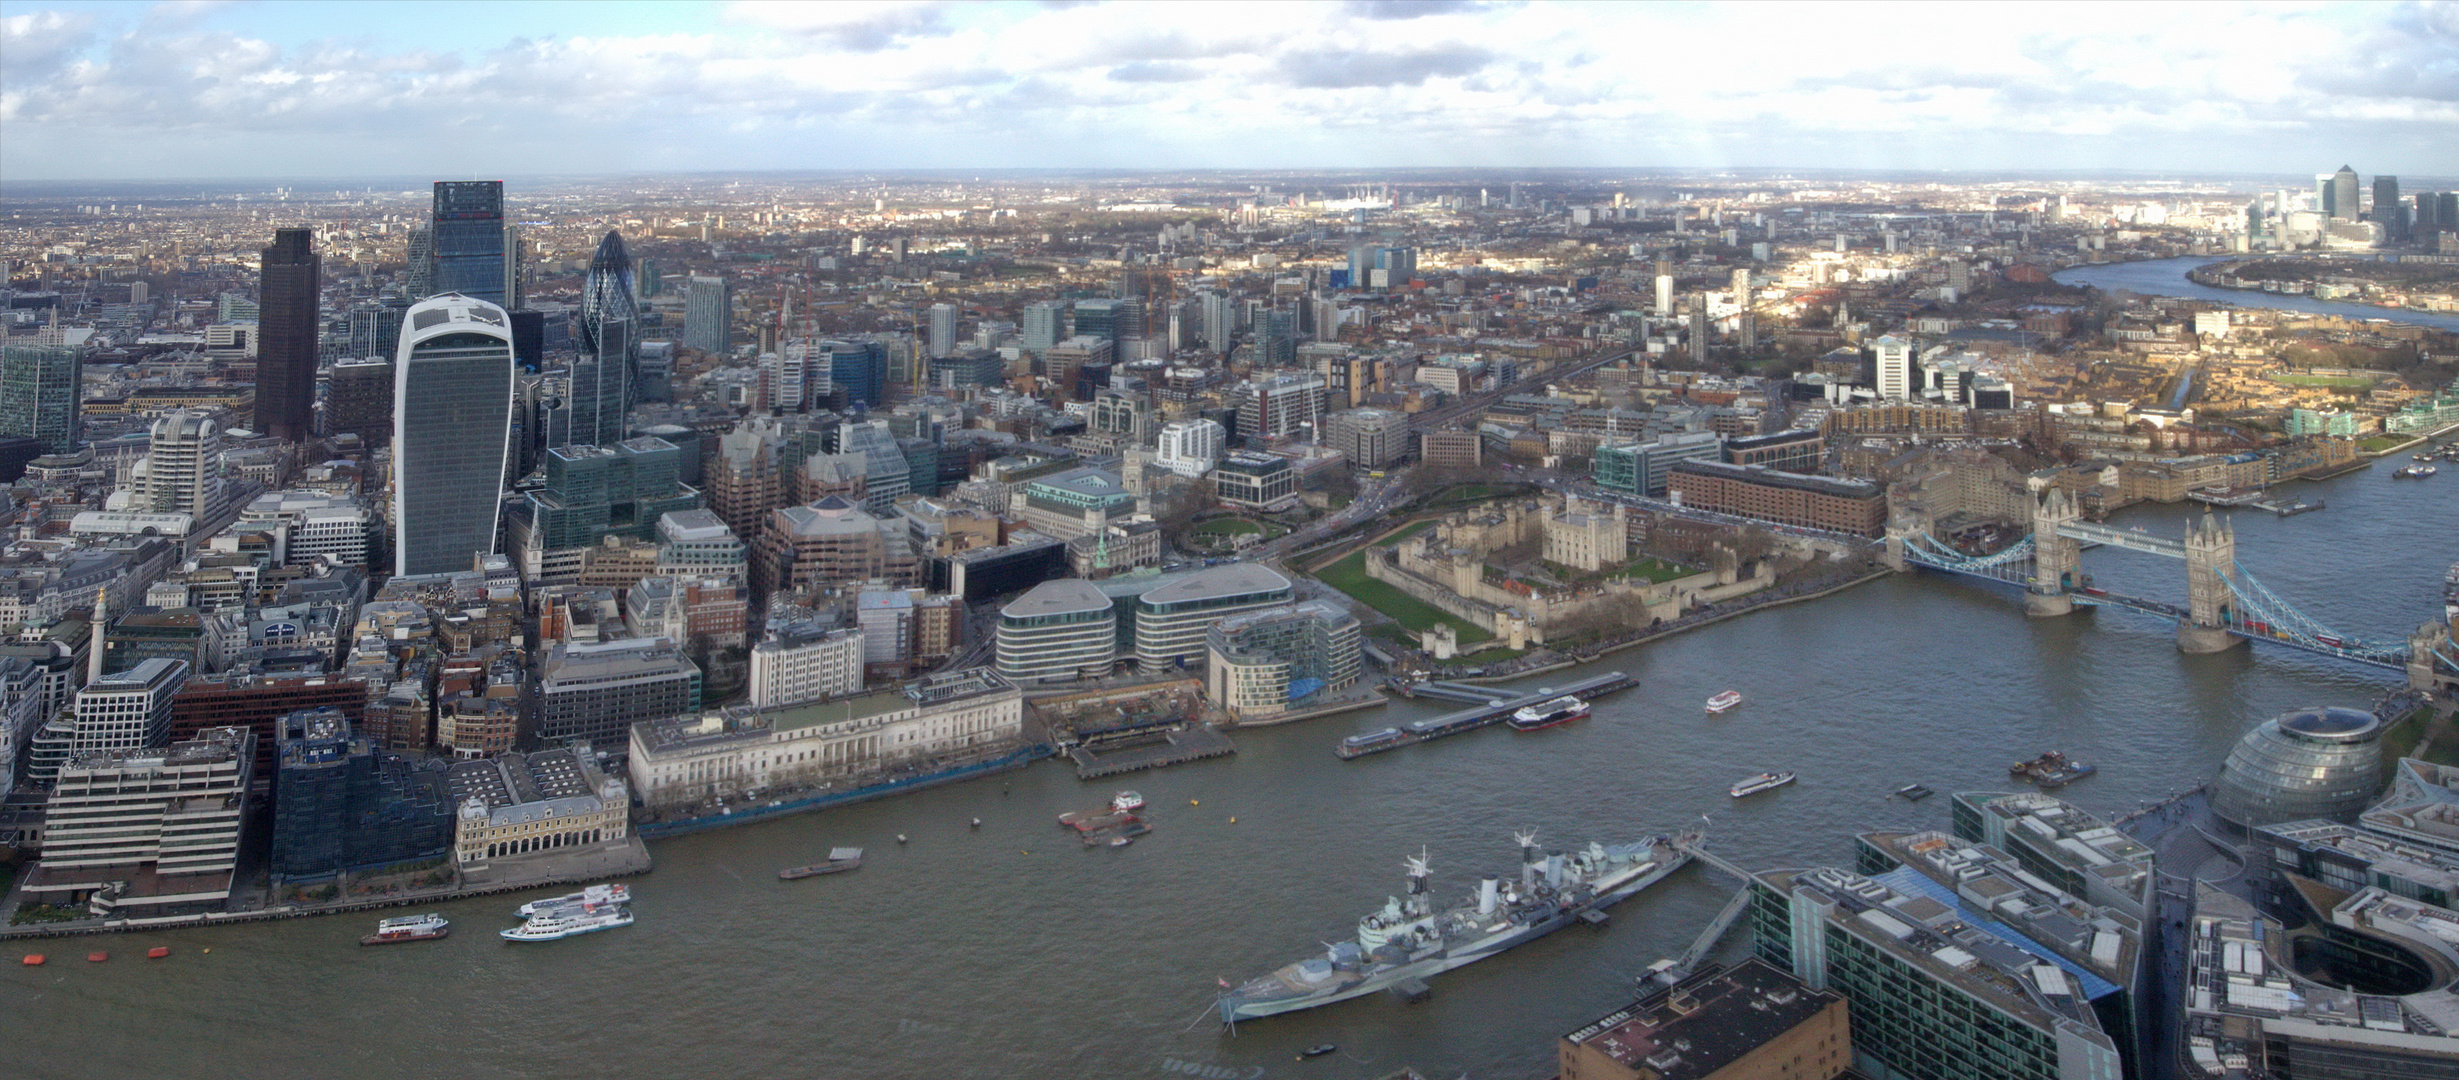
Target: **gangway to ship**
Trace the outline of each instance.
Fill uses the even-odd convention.
[[[1515,693],[1443,716],[1346,738],[1335,747],[1335,754],[1346,761],[1497,724],[1522,708],[1565,695],[1590,699],[1637,685],[1637,680],[1617,670],[1530,692]]]
[[[1687,835],[1675,838],[1675,846],[1699,861],[1705,864],[1742,880],[1746,884],[1757,879],[1753,873],[1706,850],[1699,841]]]
[[[1752,893],[1746,885],[1737,892],[1694,940],[1688,948],[1667,967],[1660,969],[1655,977],[1662,979],[1668,984],[1677,983],[1690,975],[1726,935],[1747,910]]]
[[[1491,704],[1521,695],[1511,691],[1447,681],[1429,681],[1416,684],[1410,688],[1413,694],[1462,702]]]

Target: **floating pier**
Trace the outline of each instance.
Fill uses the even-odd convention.
[[[1341,741],[1335,748],[1336,756],[1349,760],[1465,732],[1501,722],[1522,707],[1568,695],[1589,699],[1637,685],[1637,680],[1617,670],[1553,687],[1542,687],[1532,692],[1516,694],[1432,719],[1416,721],[1403,726],[1355,735]]]
[[[1080,779],[1092,779],[1123,773],[1180,764],[1234,753],[1236,748],[1227,736],[1205,725],[1190,724],[1163,731],[1148,732],[1132,738],[1109,740],[1077,746],[1069,752]]]

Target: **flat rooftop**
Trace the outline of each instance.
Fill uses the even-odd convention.
[[[1057,579],[1041,583],[1004,607],[1000,613],[1003,618],[1030,618],[1110,610],[1114,606],[1109,596],[1089,582],[1079,579]]]
[[[1788,973],[1754,958],[1730,969],[1706,971],[1566,1035],[1566,1042],[1599,1050],[1627,1067],[1652,1069],[1659,1080],[1694,1080],[1713,1074],[1842,1000],[1836,993],[1809,989]]]

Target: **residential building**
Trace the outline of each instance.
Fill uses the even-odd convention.
[[[1916,342],[1892,334],[1880,337],[1874,344],[1876,359],[1876,379],[1875,392],[1880,399],[1907,399],[1914,396],[1914,375]]]
[[[1362,671],[1362,632],[1358,619],[1331,603],[1309,600],[1286,606],[1246,610],[1220,619],[1206,633],[1208,697],[1237,720],[1248,721],[1275,718],[1304,705],[1319,692],[1342,690],[1357,683]]]
[[[508,320],[503,308],[454,292],[418,302],[408,313],[397,359],[393,441],[395,478],[390,517],[394,535],[394,575],[447,573],[469,568],[475,554],[495,553],[502,492],[509,458],[514,361]]]
[[[1235,400],[1239,411],[1239,436],[1253,446],[1274,439],[1297,437],[1311,441],[1313,433],[1324,417],[1327,385],[1322,376],[1310,374],[1280,374],[1257,379],[1240,388]]]

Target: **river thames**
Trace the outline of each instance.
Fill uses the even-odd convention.
[[[656,871],[635,881],[637,926],[555,944],[514,946],[495,940],[520,896],[441,905],[458,932],[441,942],[368,950],[355,945],[374,915],[27,944],[56,955],[48,968],[0,967],[0,1076],[511,1077],[1370,1077],[1410,1064],[1433,1076],[1517,1079],[1548,1074],[1557,1036],[1629,1001],[1633,975],[1684,946],[1735,887],[1699,865],[1615,909],[1605,929],[1577,927],[1431,981],[1434,997],[1411,1007],[1382,995],[1224,1030],[1206,1014],[1217,979],[1240,980],[1318,948],[1402,886],[1402,857],[1427,849],[1441,893],[1462,894],[1479,873],[1512,865],[1511,829],[1535,827],[1553,845],[1633,839],[1709,821],[1713,848],[1747,866],[1850,864],[1851,833],[1872,827],[1945,828],[1946,798],[1915,806],[1885,798],[1897,786],[2003,790],[2008,762],[2058,748],[2102,770],[2063,793],[2089,809],[2114,814],[2208,777],[2238,735],[2279,710],[2310,703],[2368,705],[2396,675],[2274,648],[2181,656],[2167,626],[2121,611],[2028,621],[2012,594],[1943,577],[1906,574],[1810,602],[1744,616],[1607,658],[1641,680],[1581,722],[1536,734],[1497,728],[1348,763],[1330,753],[1342,735],[1439,711],[1421,703],[1236,735],[1237,756],[1090,785],[1059,763],[899,799],[655,843]],[[2239,558],[2277,592],[2346,634],[2397,639],[2439,612],[2439,578],[2459,552],[2459,477],[2394,482],[2387,465],[2288,491],[2330,506],[2295,518],[2239,513]],[[1118,785],[1139,788],[1156,810],[1157,830],[1129,848],[1085,850],[1061,835],[1053,816],[1098,804]],[[2182,601],[2183,569],[2151,555],[2087,551],[2085,569],[2124,591]],[[773,877],[837,844],[869,849],[860,872],[785,884]],[[2126,510],[2113,523],[2176,536],[2199,506]],[[1744,774],[1797,769],[1800,783],[1738,804],[1724,789]],[[1740,709],[1711,718],[1701,701],[1727,687],[1747,695]],[[116,955],[109,964],[60,963],[93,947]],[[1296,1049],[1325,1041],[1339,1053],[1298,1063]],[[176,950],[163,961],[133,959],[155,944]]]
[[[2184,274],[2197,267],[2228,260],[2214,257],[2183,257],[2166,259],[2076,266],[2052,275],[2060,284],[2092,286],[2112,293],[2121,290],[2146,295],[2182,297],[2252,307],[2339,316],[2354,319],[2379,319],[2459,332],[2459,315],[2379,307],[2248,290],[2215,288],[2191,281]]]

